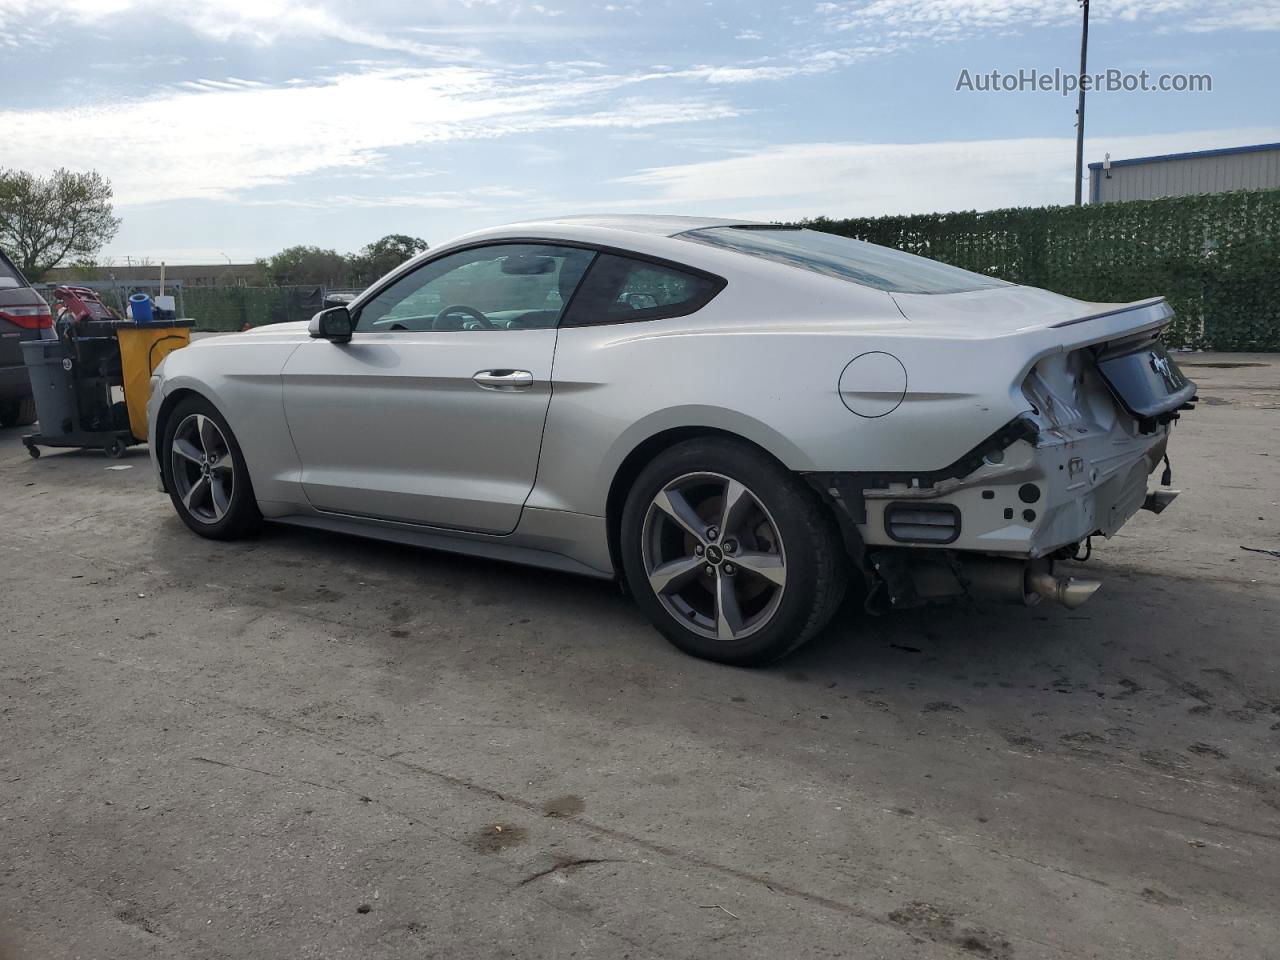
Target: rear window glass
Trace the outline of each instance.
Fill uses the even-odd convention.
[[[11,263],[6,256],[0,253],[0,288],[10,288],[27,286],[25,282],[18,271]]]
[[[795,228],[715,227],[680,233],[681,238],[717,246],[830,276],[851,281],[892,293],[939,294],[963,292],[1005,286],[1006,282],[901,251],[849,238],[812,230]]]

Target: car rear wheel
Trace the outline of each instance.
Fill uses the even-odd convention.
[[[190,397],[179,404],[166,421],[160,457],[168,491],[178,515],[191,530],[206,538],[222,540],[238,539],[256,532],[262,519],[256,503],[244,457],[233,433],[220,413],[202,397]]]
[[[36,413],[34,397],[28,394],[27,396],[8,400],[0,401],[0,426],[5,428],[30,425],[36,421]]]
[[[624,571],[631,593],[660,632],[679,648],[695,656],[741,666],[763,665],[786,655],[820,631],[835,612],[846,588],[846,570],[838,533],[816,495],[776,461],[746,444],[719,437],[685,441],[660,455],[641,474],[631,489],[623,512],[620,541]]]

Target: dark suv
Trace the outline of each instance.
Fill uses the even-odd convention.
[[[24,362],[21,341],[52,337],[52,314],[49,306],[6,255],[0,250],[0,428],[32,424],[36,418],[33,395]]]

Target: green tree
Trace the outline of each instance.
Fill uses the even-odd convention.
[[[401,234],[390,234],[370,244],[349,258],[352,283],[366,285],[376,280],[404,262],[429,249],[426,240]]]
[[[47,177],[40,177],[25,171],[0,168],[0,242],[31,281],[39,280],[47,271],[69,259],[90,259],[115,236],[121,221],[113,215],[111,185],[109,179],[94,171],[76,173],[60,168]]]
[[[320,284],[330,286],[338,286],[344,284],[350,271],[348,260],[334,250],[305,245],[297,245],[283,250],[271,257],[257,260],[258,264],[270,283],[277,285],[306,284]]]

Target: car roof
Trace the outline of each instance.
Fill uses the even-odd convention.
[[[763,226],[760,222],[746,220],[673,215],[617,214],[613,215],[581,215],[557,217],[506,225],[505,229],[530,226],[535,223],[541,226],[557,225],[596,228],[665,237],[670,237],[687,231],[704,228],[730,226]]]

